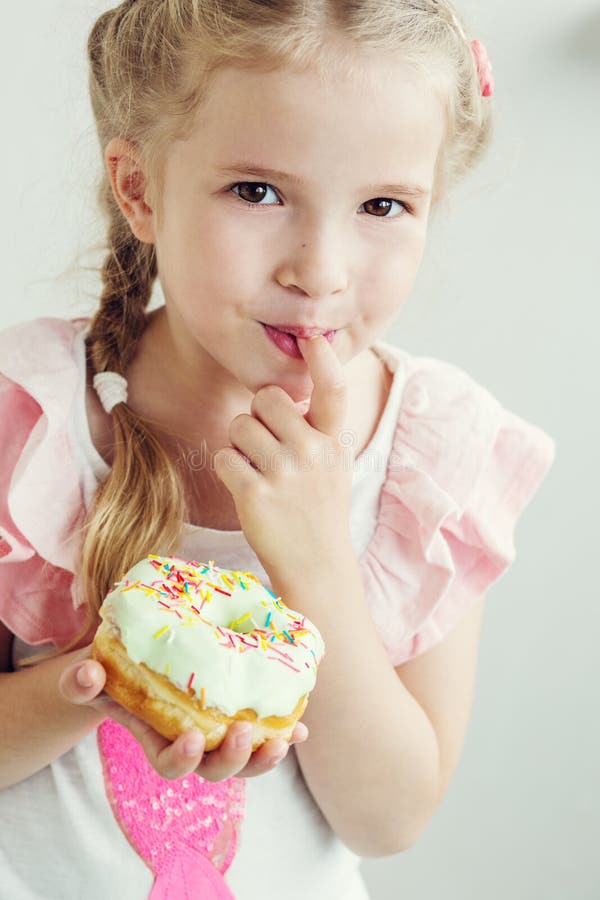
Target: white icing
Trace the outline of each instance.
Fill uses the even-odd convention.
[[[150,556],[131,568],[107,596],[101,609],[102,618],[116,627],[129,656],[136,663],[144,663],[182,689],[189,688],[208,707],[217,707],[229,716],[246,707],[255,710],[259,717],[289,715],[301,697],[314,687],[318,665],[324,653],[324,644],[316,627],[304,616],[291,610],[260,583],[252,573],[219,568],[212,560],[209,564],[189,562],[173,557]]]

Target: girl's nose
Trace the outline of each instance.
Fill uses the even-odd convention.
[[[344,291],[348,286],[348,264],[343,239],[339,236],[314,230],[309,234],[296,238],[276,270],[275,275],[277,282],[284,287],[294,289],[313,299],[317,299]]]

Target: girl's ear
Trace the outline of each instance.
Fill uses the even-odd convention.
[[[114,196],[135,237],[145,243],[155,244],[155,218],[152,209],[145,203],[146,179],[136,145],[119,138],[115,138],[110,141],[105,150],[105,161]]]

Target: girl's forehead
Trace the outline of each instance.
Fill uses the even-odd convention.
[[[212,73],[204,101],[197,113],[204,119],[215,108],[223,115],[223,101],[227,102],[229,108],[241,107],[244,103],[260,101],[262,96],[283,105],[294,105],[300,97],[309,95],[313,102],[318,100],[329,107],[333,106],[350,115],[357,100],[383,109],[389,103],[406,102],[410,96],[421,108],[439,104],[439,90],[441,79],[427,78],[413,65],[409,64],[400,54],[378,54],[364,52],[350,62],[324,58],[317,63],[303,67],[275,66],[267,69],[256,66],[223,64]]]
[[[307,171],[323,166],[338,169],[350,160],[359,165],[387,167],[391,155],[427,172],[437,159],[445,124],[443,104],[431,83],[400,59],[388,56],[363,60],[351,70],[333,79],[317,67],[301,69],[279,68],[268,71],[224,65],[214,73],[206,96],[197,112],[194,128],[181,149],[183,158],[196,165],[202,162],[221,165],[233,157],[273,167],[283,159],[295,168]]]

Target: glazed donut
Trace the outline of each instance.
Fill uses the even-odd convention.
[[[290,609],[251,573],[219,568],[212,560],[207,564],[150,554],[125,573],[106,597],[100,610],[101,622],[92,644],[92,655],[106,670],[105,692],[170,741],[189,728],[201,729],[206,739],[205,750],[218,748],[233,720],[245,720],[254,724],[253,751],[271,737],[290,739],[294,726],[304,711],[325,647],[317,628],[305,617]]]

